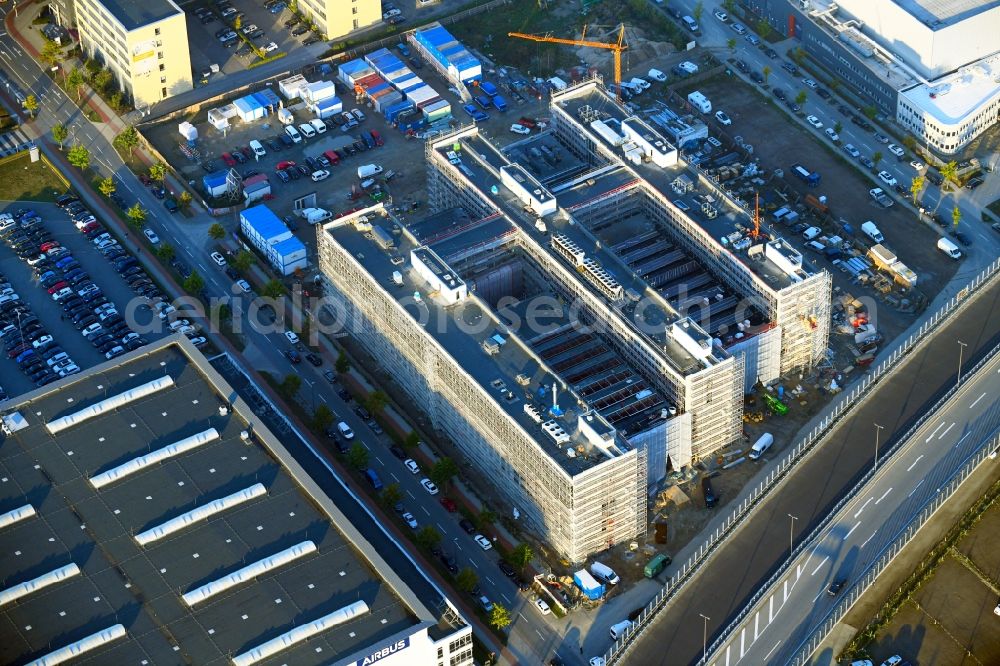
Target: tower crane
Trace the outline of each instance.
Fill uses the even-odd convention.
[[[621,93],[621,53],[629,47],[624,43],[625,27],[622,23],[618,30],[618,37],[616,42],[608,43],[586,40],[586,25],[579,40],[553,37],[549,35],[536,35],[514,32],[507,33],[509,37],[541,42],[596,48],[612,50],[614,58],[614,81],[616,85],[616,98],[618,102],[622,102]]]

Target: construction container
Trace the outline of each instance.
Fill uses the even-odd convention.
[[[451,114],[451,107],[449,102],[439,98],[438,100],[423,107],[422,110],[424,117],[428,123],[433,123],[448,118]]]
[[[353,87],[356,81],[360,79],[375,73],[374,69],[362,59],[356,59],[340,65],[338,69],[338,77],[347,85]]]

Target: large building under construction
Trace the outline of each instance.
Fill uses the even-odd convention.
[[[748,238],[748,214],[679,161],[678,152],[643,122],[631,116],[593,82],[570,89],[553,100],[551,130],[499,150],[470,126],[428,143],[430,218],[404,225],[379,206],[331,222],[318,233],[320,265],[351,334],[373,354],[439,430],[449,436],[527,526],[573,562],[645,532],[647,490],[667,475],[741,438],[743,394],[750,386],[814,364],[826,354],[830,295],[829,274],[813,271],[783,239]]]

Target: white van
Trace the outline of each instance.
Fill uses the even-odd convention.
[[[817,237],[822,233],[822,229],[816,226],[812,226],[803,231],[803,238],[806,240],[811,240]]]
[[[368,164],[357,167],[357,174],[359,179],[364,179],[382,173],[383,169],[381,166],[373,164]]]
[[[749,459],[754,460],[758,459],[772,446],[774,441],[773,436],[769,433],[764,433],[752,447],[748,455]]]
[[[294,126],[290,125],[284,128],[286,135],[296,144],[300,143],[303,141],[302,137],[297,129]]]
[[[590,572],[599,580],[612,585],[617,585],[620,581],[618,575],[609,567],[599,562],[594,562],[590,567]]]
[[[962,253],[957,245],[953,242],[945,237],[940,237],[937,243],[937,248],[946,254],[951,258],[956,260],[962,258]]]
[[[250,140],[249,145],[254,154],[257,159],[267,155],[266,151],[260,141],[256,140]]]
[[[350,440],[354,438],[354,434],[351,428],[344,422],[342,421],[337,424],[337,427],[340,433],[346,440]]]
[[[309,120],[309,123],[315,131],[316,133],[321,134],[327,132],[327,127],[323,120],[316,118]]]
[[[626,620],[615,624],[610,627],[610,634],[612,641],[617,641],[626,631],[631,629],[634,624],[630,621]]]
[[[307,138],[313,138],[317,133],[310,123],[302,123],[298,126],[300,132]]]

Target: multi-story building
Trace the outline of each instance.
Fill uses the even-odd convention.
[[[1000,119],[1000,52],[995,33],[1000,22],[1000,4],[987,2],[908,0],[748,0],[745,4],[784,35],[798,37],[807,54],[833,77],[843,81],[910,132],[926,147],[945,156],[956,153]]]
[[[298,0],[298,9],[306,17],[311,20],[328,39],[337,39],[359,29],[367,27],[382,20],[381,0]]]
[[[3,404],[0,419],[0,546],[6,554],[0,608],[5,629],[0,646],[1,663],[53,664],[85,658],[93,663],[220,664],[247,666],[259,663],[472,666],[472,628],[343,485],[323,468],[293,434],[278,439],[243,398],[184,337],[175,336]]]
[[[55,23],[65,28],[75,27],[76,22],[75,13],[75,0],[52,0],[49,5]]]
[[[193,86],[188,38],[185,14],[172,0],[75,0],[76,20],[82,47],[87,56],[102,62],[113,74],[121,90],[129,97],[136,108],[144,108],[171,96],[191,90]]]

